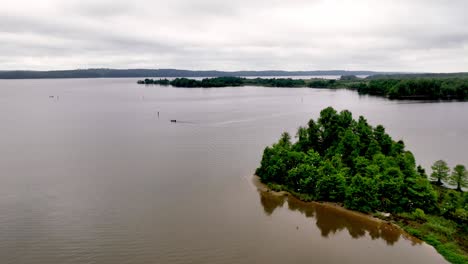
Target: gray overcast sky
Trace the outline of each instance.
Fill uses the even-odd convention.
[[[13,0],[2,2],[0,6],[0,70],[23,69],[43,70],[105,67],[116,68],[165,68],[243,70],[281,69],[288,70],[323,70],[328,69],[447,72],[454,71],[468,71],[468,0],[240,0],[165,0]]]

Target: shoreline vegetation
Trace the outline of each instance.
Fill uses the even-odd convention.
[[[303,87],[316,88],[341,89],[348,89],[357,91],[359,94],[381,96],[393,99],[437,100],[468,100],[468,77],[464,75],[417,75],[410,77],[403,75],[386,75],[370,76],[366,78],[359,78],[353,75],[343,76],[337,80],[320,79],[316,78],[308,79],[276,78],[255,78],[225,77],[207,78],[200,80],[184,78],[176,78],[172,80],[164,79],[148,79],[140,80],[136,83],[147,85],[158,85],[191,88],[239,87],[240,86],[253,86],[272,87],[295,88]]]
[[[321,111],[320,116],[316,121],[312,119],[306,126],[298,129],[296,142],[292,142],[291,136],[284,132],[278,142],[269,147],[265,148],[260,166],[254,174],[271,190],[277,192],[287,192],[303,201],[317,201],[334,203],[347,209],[369,214],[397,225],[410,234],[430,244],[451,263],[468,263],[468,193],[463,191],[462,187],[468,187],[468,174],[464,165],[456,165],[452,172],[444,161],[436,161],[432,167],[433,172],[429,177],[421,166],[416,166],[416,161],[412,153],[406,149],[403,141],[395,141],[385,132],[385,128],[380,125],[374,127],[368,124],[366,119],[361,116],[356,120],[349,111],[345,110],[338,113],[335,109],[329,107]],[[454,184],[458,189],[451,189],[443,186],[443,182]]]
[[[393,221],[392,222],[389,215],[387,217],[377,213],[375,214],[370,214],[348,209],[341,204],[340,203],[324,201],[312,201],[301,199],[300,194],[290,190],[284,189],[279,190],[275,190],[269,187],[269,185],[262,182],[259,176],[255,175],[253,177],[253,183],[254,185],[260,193],[266,193],[272,196],[277,197],[281,197],[290,199],[293,198],[297,201],[300,201],[304,207],[311,206],[319,206],[324,207],[344,213],[348,216],[350,216],[362,219],[366,221],[386,225],[387,227],[392,226],[390,227],[398,230],[403,237],[415,243],[422,243],[423,241],[415,236],[411,235]]]

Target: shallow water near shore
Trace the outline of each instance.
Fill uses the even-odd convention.
[[[398,229],[342,210],[319,205],[312,207],[290,197],[280,197],[258,190],[251,180],[265,147],[275,142],[283,131],[295,132],[297,127],[318,116],[320,110],[327,106],[351,110],[355,116],[364,114],[372,125],[383,124],[395,139],[403,139],[420,164],[427,168],[437,159],[446,159],[452,167],[457,163],[468,164],[468,123],[464,121],[468,112],[468,104],[460,102],[426,103],[411,101],[401,102],[366,96],[344,90],[245,87],[210,89],[191,89],[136,85],[136,79],[71,79],[67,80],[0,80],[0,127],[0,258],[2,263],[360,263],[445,263],[443,259],[432,247],[403,235]]]

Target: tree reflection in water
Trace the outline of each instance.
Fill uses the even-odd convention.
[[[309,218],[314,218],[316,221],[316,226],[320,229],[322,237],[327,237],[345,229],[346,229],[352,238],[357,239],[368,234],[372,240],[383,239],[389,245],[395,244],[401,236],[412,241],[413,245],[422,243],[420,241],[405,234],[398,228],[388,223],[371,219],[367,216],[362,214],[335,207],[327,204],[313,203],[307,203],[299,200],[289,195],[280,195],[267,191],[259,190],[260,200],[266,215],[271,216],[276,209],[283,207],[286,202],[290,211],[297,211]]]

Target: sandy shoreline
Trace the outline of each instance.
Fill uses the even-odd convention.
[[[259,192],[273,196],[286,199],[290,202],[292,202],[296,205],[299,205],[305,209],[307,208],[311,208],[323,210],[329,210],[338,216],[352,218],[353,222],[357,221],[367,226],[370,225],[375,227],[388,229],[392,229],[393,232],[398,231],[404,238],[409,240],[415,243],[422,243],[423,241],[411,235],[406,232],[399,226],[392,222],[375,217],[371,215],[351,210],[345,208],[341,205],[336,203],[328,202],[320,202],[314,201],[306,202],[301,200],[287,191],[276,191],[272,190],[266,185],[261,182],[258,176],[254,175],[252,181],[255,186]]]

